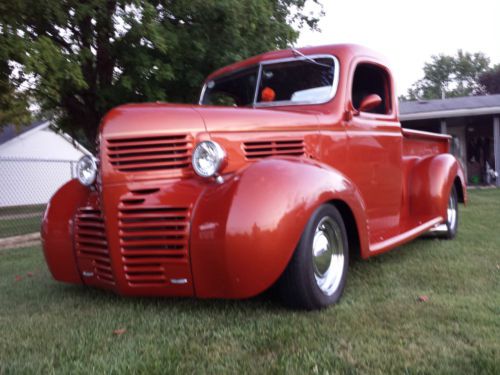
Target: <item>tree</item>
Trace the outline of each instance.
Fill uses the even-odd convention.
[[[500,64],[498,64],[489,70],[483,73],[479,77],[479,82],[483,88],[484,93],[489,94],[500,94]]]
[[[25,124],[31,120],[31,116],[27,106],[29,105],[28,96],[24,92],[17,90],[9,78],[11,69],[8,62],[8,58],[5,48],[0,48],[0,126],[7,123],[17,125],[19,126]],[[4,46],[6,42],[0,34],[0,46]]]
[[[424,77],[412,85],[408,92],[407,98],[413,100],[418,98],[429,99],[435,99],[444,97],[452,97],[473,95],[481,92],[481,86],[479,82],[479,76],[489,68],[490,59],[481,52],[472,54],[458,49],[456,56],[451,56],[442,54],[438,55],[433,55],[430,62],[424,64]]]
[[[0,64],[7,68],[8,84],[36,101],[42,112],[51,112],[62,128],[78,138],[83,136],[93,143],[101,117],[112,107],[127,102],[157,101],[190,102],[196,101],[203,78],[216,68],[267,50],[284,48],[298,37],[298,29],[305,26],[315,28],[320,14],[307,15],[303,13],[307,0],[91,0],[12,0],[0,2],[0,37],[5,43],[0,43]],[[2,88],[1,94],[9,93],[8,88]]]

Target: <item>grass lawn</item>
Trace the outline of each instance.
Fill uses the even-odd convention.
[[[461,218],[458,237],[452,241],[422,239],[368,261],[358,261],[351,266],[344,297],[338,305],[320,312],[290,312],[265,296],[245,301],[211,301],[187,299],[142,299],[122,298],[99,290],[57,283],[50,278],[39,247],[0,252],[0,373],[163,373],[226,373],[389,374],[500,374],[500,190],[471,191],[471,204],[466,208],[460,207]],[[418,296],[428,296],[428,302],[418,302]],[[126,329],[122,335],[113,334],[116,329]]]
[[[39,213],[44,211],[46,207],[46,204],[38,204],[36,205],[12,206],[6,207],[0,207],[0,218],[5,215],[22,214]]]
[[[31,217],[10,219],[6,220],[0,218],[0,238],[5,238],[13,236],[38,232],[40,231],[43,212],[38,215],[33,217]]]
[[[0,238],[3,238],[36,232],[40,231],[41,221],[46,205],[41,205],[18,206],[6,207],[0,207]]]

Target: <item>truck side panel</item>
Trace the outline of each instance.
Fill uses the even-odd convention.
[[[402,161],[403,175],[403,190],[401,206],[401,226],[406,227],[412,224],[408,222],[415,217],[415,209],[420,210],[417,208],[412,209],[412,205],[411,200],[415,201],[415,191],[414,183],[418,184],[420,179],[419,174],[424,172],[422,171],[415,173],[416,166],[420,164],[423,159],[449,152],[449,142],[450,136],[431,133],[407,129],[402,129],[403,139]],[[423,213],[422,211],[422,216],[430,216]],[[423,170],[421,165],[418,170]]]

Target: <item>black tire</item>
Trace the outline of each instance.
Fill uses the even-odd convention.
[[[451,239],[455,238],[458,230],[458,221],[459,217],[458,210],[458,196],[455,185],[452,185],[448,200],[447,219],[442,231],[438,231],[438,237],[444,239]],[[450,210],[454,210],[454,213],[451,213]]]
[[[290,307],[294,308],[311,310],[323,308],[335,303],[341,298],[345,285],[349,260],[349,252],[347,234],[343,219],[339,212],[333,205],[325,204],[320,207],[313,213],[306,226],[292,258],[277,285],[279,294],[284,303]],[[317,251],[313,254],[313,249]]]

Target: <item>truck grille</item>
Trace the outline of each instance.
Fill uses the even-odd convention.
[[[189,213],[187,208],[168,206],[149,206],[133,203],[129,200],[122,200],[119,211],[120,242],[124,265],[125,275],[130,286],[143,286],[148,285],[157,286],[169,283],[168,277],[165,273],[164,265],[175,263],[188,263],[188,255]]]
[[[178,135],[163,135],[143,137],[115,138],[107,140],[107,155],[112,166],[117,170],[121,172],[134,172],[164,170],[181,169],[189,167],[191,157],[192,141],[191,137],[185,134]]]
[[[76,250],[78,256],[89,259],[92,265],[94,274],[98,279],[107,284],[114,285],[115,281],[113,276],[105,230],[104,221],[100,210],[96,208],[88,206],[79,208],[76,217]]]
[[[302,139],[286,139],[288,140],[258,141],[245,142],[244,147],[245,157],[248,159],[254,159],[280,155],[285,156],[300,156],[304,155],[304,143]]]

